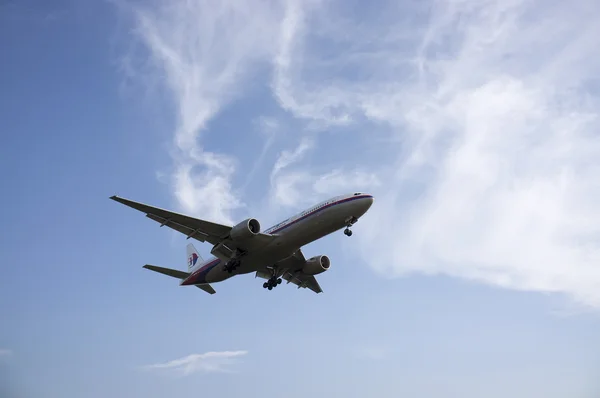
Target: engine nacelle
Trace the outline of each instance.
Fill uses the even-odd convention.
[[[302,272],[308,275],[316,275],[328,270],[330,266],[330,259],[325,255],[316,256],[308,259],[303,267]]]
[[[260,225],[259,221],[253,218],[249,218],[241,222],[232,228],[230,235],[231,238],[234,242],[239,243],[245,242],[247,240],[260,233]]]

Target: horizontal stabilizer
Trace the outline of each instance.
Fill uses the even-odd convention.
[[[200,285],[195,285],[195,286],[204,291],[210,294],[215,294],[216,292],[213,287],[209,284],[198,284]]]
[[[183,279],[187,278],[190,274],[187,272],[182,271],[173,269],[165,268],[147,264],[142,267],[162,274],[176,278]]]

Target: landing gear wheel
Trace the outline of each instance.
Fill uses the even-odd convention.
[[[348,228],[346,228],[344,232],[345,235],[350,237],[351,235],[352,237],[352,231]]]
[[[263,288],[268,288],[266,289],[271,290],[278,285],[282,283],[282,279],[281,278],[277,278],[274,276],[273,276],[263,284]]]

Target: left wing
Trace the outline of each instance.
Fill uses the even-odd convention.
[[[148,218],[149,218],[161,224],[184,234],[189,238],[193,238],[201,242],[208,242],[214,245],[221,244],[222,254],[226,257],[230,257],[237,248],[245,250],[252,249],[249,247],[238,247],[230,238],[231,226],[224,225],[199,219],[148,205],[123,198],[114,195],[109,198],[145,213]],[[263,233],[259,233],[253,240],[256,246],[263,246],[271,242],[274,236]]]
[[[277,263],[280,268],[285,270],[281,277],[289,283],[293,283],[300,288],[307,288],[316,293],[322,293],[323,291],[314,275],[305,275],[301,270],[304,265],[306,260],[301,250],[297,250],[293,255]],[[265,278],[264,274],[257,272],[257,276]]]

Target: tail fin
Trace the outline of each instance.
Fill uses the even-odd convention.
[[[192,243],[187,244],[187,255],[188,267],[188,271],[192,272],[190,271],[197,265],[195,264],[201,263],[204,261]]]

